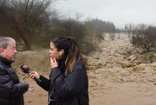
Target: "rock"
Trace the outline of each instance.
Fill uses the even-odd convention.
[[[111,69],[108,70],[111,74],[117,72],[115,70]]]
[[[133,66],[132,65],[132,63],[128,61],[124,61],[121,63],[121,67],[125,68]]]
[[[121,55],[126,55],[126,53],[124,49],[119,49],[121,50],[116,50],[116,54],[117,53]]]
[[[105,59],[99,59],[96,64],[96,68],[100,68],[105,66],[107,63]]]
[[[134,61],[136,62],[133,62],[133,66],[136,66],[142,63],[138,61]]]
[[[99,59],[100,57],[101,52],[99,51],[92,53],[89,55],[91,56],[95,59]]]
[[[152,69],[154,69],[155,72],[156,70],[156,62],[155,62],[151,64],[150,65]]]
[[[86,66],[86,69],[89,70],[95,70],[97,68],[94,66]]]
[[[120,71],[121,76],[129,76],[130,75],[128,71]]]
[[[142,55],[142,60],[147,63],[151,63],[156,62],[156,56],[154,54],[156,53],[152,52],[149,52]]]
[[[125,80],[121,79],[117,79],[117,82],[123,82]]]
[[[133,70],[137,71],[140,70],[145,70],[145,67],[148,65],[144,64],[139,64],[141,65],[138,65],[134,67],[133,66]]]
[[[132,55],[126,59],[129,60],[131,62],[135,60],[136,60],[136,56],[135,55]]]
[[[152,83],[155,85],[156,85],[156,82]]]
[[[97,60],[89,56],[87,58],[87,65],[90,66],[95,66],[96,64],[96,62]]]
[[[93,81],[89,81],[89,85],[90,87],[94,87],[98,85],[98,83],[96,81],[92,80]]]
[[[97,70],[97,68],[99,68],[104,67],[106,64],[107,63],[106,60],[101,58],[102,59],[95,59],[92,57],[88,57],[87,62],[87,66],[95,66]]]
[[[95,69],[95,74],[97,74],[102,73],[100,71],[96,70]]]
[[[141,54],[141,55],[145,53],[147,51],[144,49],[137,48],[136,51],[137,49],[137,53]]]

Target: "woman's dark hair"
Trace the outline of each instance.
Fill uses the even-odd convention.
[[[79,49],[78,46],[78,45],[74,38],[72,37],[64,38],[66,37],[59,37],[61,38],[56,38],[52,40],[51,39],[51,43],[53,43],[59,52],[62,48],[64,51],[64,57],[66,58],[65,63],[66,67],[65,74],[66,75],[70,72],[72,72],[74,66],[77,61],[81,59],[83,60]]]

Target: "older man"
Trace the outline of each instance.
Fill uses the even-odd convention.
[[[12,68],[11,63],[15,60],[15,56],[17,52],[16,48],[16,44],[15,40],[10,37],[5,37],[0,39],[0,105],[24,105],[24,103],[23,94],[30,88],[31,91],[31,89],[28,84],[25,82],[20,82],[16,74],[14,69]]]

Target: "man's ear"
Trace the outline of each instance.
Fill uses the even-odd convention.
[[[1,53],[4,52],[4,48],[0,48],[0,51]]]
[[[4,48],[0,48],[0,53],[3,54],[4,54]]]

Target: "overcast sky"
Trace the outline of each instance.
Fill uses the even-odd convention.
[[[83,18],[96,18],[100,19],[104,21],[110,21],[114,23],[116,27],[120,28],[124,27],[125,24],[130,24],[128,23],[137,24],[143,23],[145,24],[156,25],[156,0],[64,0],[66,1],[62,0],[56,3],[56,7],[59,8],[59,12],[60,12],[67,15],[69,17],[75,17],[75,14],[78,13],[83,14]]]

